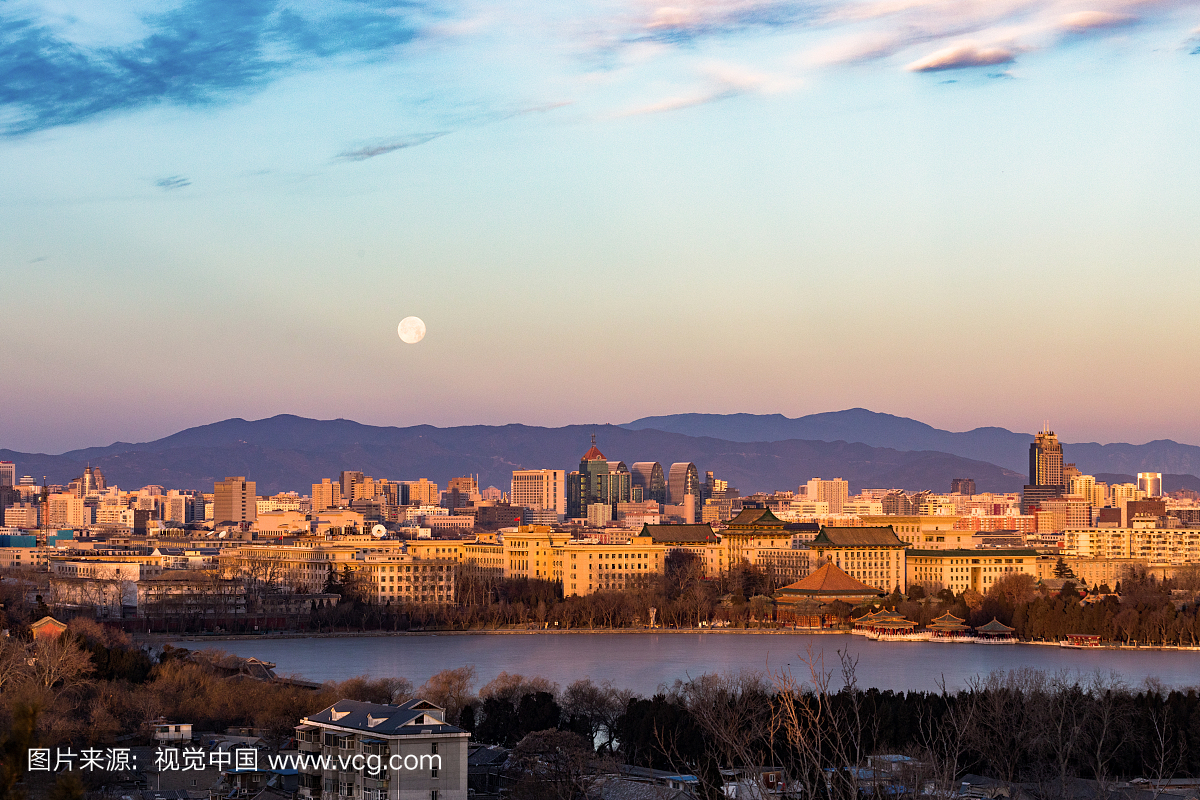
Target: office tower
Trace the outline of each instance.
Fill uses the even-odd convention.
[[[662,465],[658,462],[637,462],[632,465],[631,474],[632,487],[640,487],[643,501],[648,501],[652,500],[661,504],[667,501],[667,488]]]
[[[1137,488],[1144,492],[1146,497],[1160,497],[1163,495],[1162,488],[1162,473],[1154,472],[1139,472],[1137,475]]]
[[[451,478],[446,492],[445,507],[452,509],[464,508],[468,506],[475,500],[479,499],[478,482],[476,478],[469,476]]]
[[[0,461],[0,487],[10,487],[16,485],[15,466],[14,462],[8,461]]]
[[[561,519],[566,513],[566,470],[539,469],[541,470],[514,470],[511,487],[510,501],[512,505],[543,511],[553,511]]]
[[[1067,487],[1064,471],[1062,447],[1053,431],[1046,426],[1043,431],[1037,434],[1029,452],[1029,474],[1030,484],[1025,486],[1022,495],[1022,513],[1029,514],[1040,508],[1044,501],[1061,496]],[[1072,474],[1078,474],[1075,469]]]
[[[604,501],[613,508],[614,516],[616,507],[620,503],[632,502],[632,476],[623,461],[608,461],[608,474],[602,479],[604,484],[603,491]]]
[[[363,472],[359,471],[342,471],[339,479],[341,495],[348,502],[355,499],[354,486],[363,482],[365,476]]]
[[[693,463],[687,462],[678,462],[671,465],[668,475],[668,502],[673,505],[678,505],[684,503],[684,497],[688,495],[694,495],[699,501],[702,491],[697,469]],[[697,506],[701,505],[697,501]]]
[[[247,481],[244,476],[228,477],[223,481],[214,483],[214,520],[217,524],[251,522],[256,519],[256,485],[254,481]]]
[[[815,477],[806,484],[806,499],[811,502],[828,502],[830,514],[841,514],[843,505],[848,497],[848,482],[840,478],[829,480],[823,480]]]
[[[342,505],[341,486],[340,482],[336,483],[327,478],[318,484],[312,484],[311,505],[311,513],[319,513],[332,508],[337,508]]]
[[[972,496],[976,493],[976,487],[975,480],[971,478],[953,478],[951,482],[951,493],[954,494]]]
[[[1065,488],[1063,462],[1063,450],[1055,434],[1046,427],[1043,432],[1036,434],[1034,442],[1030,444],[1029,461],[1030,466],[1029,473],[1030,485],[1047,487],[1052,486]]]
[[[599,451],[595,443],[595,437],[593,434],[591,446],[581,459],[578,472],[577,485],[578,496],[577,503],[580,515],[585,515],[587,506],[596,503],[607,502],[607,477],[609,470],[609,463],[603,453]]]
[[[416,481],[407,481],[409,494],[409,504],[417,506],[428,505],[438,505],[440,500],[440,493],[437,484],[429,481],[424,477]]]

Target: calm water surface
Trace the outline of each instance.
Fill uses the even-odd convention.
[[[970,677],[1001,669],[1028,667],[1049,671],[1068,670],[1085,674],[1115,672],[1134,687],[1151,677],[1168,686],[1200,686],[1200,651],[1081,651],[1049,646],[988,646],[971,644],[881,643],[850,635],[613,634],[529,635],[478,635],[418,635],[388,637],[245,640],[180,643],[189,649],[210,646],[247,657],[252,656],[276,663],[278,674],[294,674],[313,681],[341,680],[360,675],[405,677],[417,685],[442,669],[474,664],[481,686],[502,671],[546,677],[562,686],[586,676],[649,696],[661,685],[711,672],[791,669],[800,677],[808,673],[800,658],[809,650],[824,656],[827,667],[835,668],[839,649],[858,657],[858,685],[897,690],[935,690],[942,675],[950,689],[961,688]]]

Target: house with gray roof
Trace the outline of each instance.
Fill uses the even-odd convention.
[[[300,778],[298,796],[315,800],[334,796],[351,800],[466,800],[468,792],[468,732],[445,721],[445,710],[425,700],[415,699],[396,705],[341,700],[327,708],[302,719],[297,731]]]

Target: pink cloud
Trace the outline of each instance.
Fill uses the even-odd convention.
[[[927,72],[1003,64],[1012,62],[1016,56],[1012,50],[1002,47],[981,47],[973,43],[964,43],[940,50],[907,65],[905,69],[915,72]]]

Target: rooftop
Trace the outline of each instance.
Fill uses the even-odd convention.
[[[655,543],[716,543],[717,537],[709,523],[699,524],[644,524],[640,534],[644,536],[650,536]]]
[[[417,698],[399,705],[379,704],[347,700],[340,700],[328,708],[304,718],[301,722],[328,725],[380,735],[457,734],[466,732],[441,720],[444,710],[433,704]]]
[[[810,543],[811,547],[829,546],[840,547],[907,547],[906,543],[897,536],[892,525],[873,527],[834,527],[822,526],[820,533]]]
[[[785,523],[773,514],[769,508],[744,508],[738,515],[727,523],[730,529],[745,528],[784,528]]]
[[[807,596],[825,595],[830,596],[884,596],[884,592],[876,588],[865,584],[852,577],[832,563],[827,563],[806,577],[781,589],[780,595]]]

